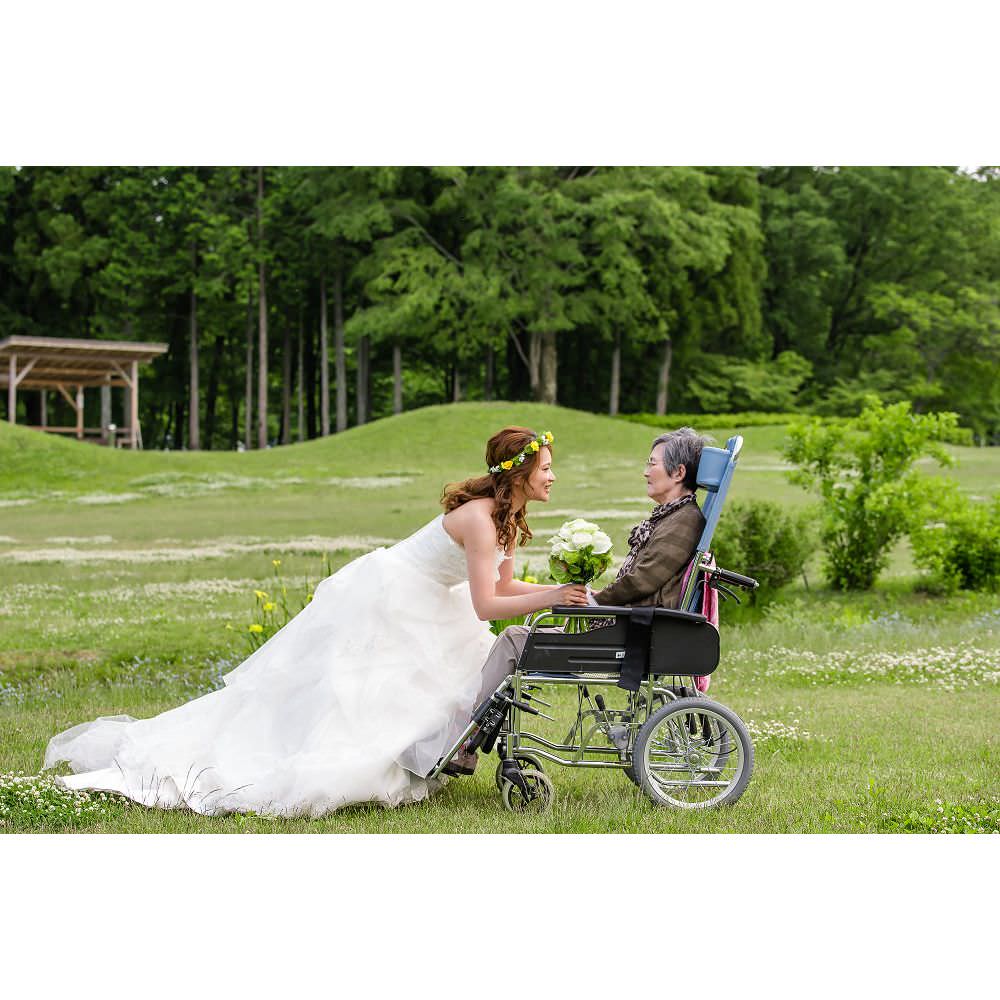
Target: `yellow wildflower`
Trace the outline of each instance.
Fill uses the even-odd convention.
[[[227,623],[225,626],[226,631],[227,630],[234,630],[232,625]]]
[[[257,623],[253,623],[248,626],[248,630],[252,633],[263,633],[263,626]]]
[[[254,592],[257,599],[262,601],[268,599],[268,594],[261,590],[255,590]]]
[[[281,565],[281,560],[279,559],[273,559],[272,562],[273,566],[277,567]]]
[[[266,602],[263,606],[263,612],[269,612],[274,610],[277,605],[273,602]]]

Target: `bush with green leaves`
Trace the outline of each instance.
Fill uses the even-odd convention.
[[[996,591],[1000,586],[1000,494],[994,496],[991,502],[971,500],[961,493],[956,484],[948,482],[928,497],[919,524],[915,525],[910,535],[915,563],[928,574],[930,588],[938,592],[951,593],[957,590],[981,590]]]
[[[805,565],[814,548],[813,515],[808,511],[789,511],[772,501],[730,502],[718,524],[713,540],[713,549],[718,565],[752,577],[760,583],[760,589],[751,596],[751,602],[762,602],[803,573]]]
[[[957,432],[957,416],[953,413],[915,414],[907,401],[887,406],[871,396],[858,417],[831,425],[818,419],[791,425],[783,454],[797,467],[788,475],[793,482],[819,493],[822,500],[821,539],[827,560],[826,571],[831,586],[846,590],[870,589],[888,559],[892,545],[911,530],[919,518],[930,481],[913,469],[916,460],[928,454],[944,466],[952,461],[941,442],[953,439]]]

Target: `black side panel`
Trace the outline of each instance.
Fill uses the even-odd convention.
[[[519,665],[520,670],[554,673],[614,673],[620,671],[626,650],[627,616],[619,615],[612,626],[578,634],[566,634],[555,632],[535,632],[528,637]],[[701,616],[690,616],[668,611],[657,611],[653,623],[650,647],[650,667],[653,673],[677,675],[708,675],[718,666],[720,650],[718,631]]]

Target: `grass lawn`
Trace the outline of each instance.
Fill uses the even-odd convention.
[[[495,403],[426,408],[311,443],[251,453],[114,452],[0,423],[0,772],[36,773],[51,734],[101,715],[149,716],[215,687],[219,674],[246,656],[244,634],[254,588],[272,589],[275,558],[294,601],[322,576],[324,557],[336,568],[374,546],[403,538],[437,514],[442,483],[479,471],[487,435],[508,422],[554,431],[556,482],[550,504],[530,511],[535,540],[517,560],[543,567],[546,536],[570,516],[587,515],[606,527],[623,557],[629,529],[649,510],[641,472],[654,429],[586,413],[532,404]],[[806,576],[765,611],[723,610],[723,659],[710,692],[746,719],[755,735],[756,773],[744,797],[731,809],[694,816],[655,808],[621,774],[550,767],[558,798],[550,815],[528,817],[505,814],[493,783],[494,758],[483,762],[475,778],[455,780],[428,802],[396,810],[358,806],[318,820],[270,820],[249,816],[212,818],[106,802],[77,825],[6,816],[5,831],[81,829],[92,832],[868,832],[943,829],[1000,830],[1000,615],[995,594],[936,598],[921,593],[906,546],[899,546],[880,585],[871,594],[845,596],[822,589],[818,555]],[[750,428],[731,496],[805,506],[812,498],[787,482],[780,453],[783,427]],[[949,471],[970,495],[986,496],[1000,479],[1000,453],[995,449],[951,448],[959,464]],[[567,715],[569,693],[560,691],[561,719]]]

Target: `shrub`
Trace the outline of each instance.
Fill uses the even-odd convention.
[[[925,503],[920,523],[914,526],[910,536],[916,565],[928,572],[932,589],[947,593],[960,589],[996,591],[1000,585],[1000,493],[989,503],[972,501],[961,494],[954,483],[947,483]]]
[[[827,575],[831,585],[844,590],[869,589],[886,563],[892,545],[913,526],[919,515],[927,480],[913,469],[914,462],[926,453],[942,464],[952,463],[941,442],[956,433],[957,417],[954,413],[913,414],[907,401],[888,406],[871,396],[860,416],[831,426],[817,419],[791,426],[783,454],[798,467],[788,474],[793,482],[819,492],[823,502],[821,537],[827,560]]]
[[[791,512],[771,500],[729,504],[719,522],[713,541],[713,549],[718,565],[757,579],[761,589],[752,595],[751,602],[763,600],[801,574],[815,544],[810,512]]]

